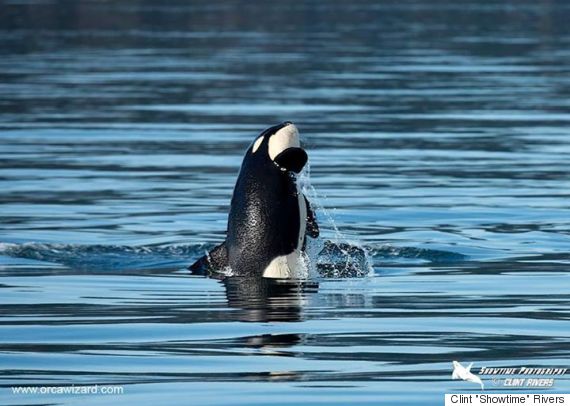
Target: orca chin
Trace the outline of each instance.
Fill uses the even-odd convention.
[[[301,148],[293,147],[289,147],[281,152],[275,157],[274,161],[278,167],[282,170],[287,171],[291,171],[296,173],[300,173],[306,164],[308,160],[308,156],[305,150]]]

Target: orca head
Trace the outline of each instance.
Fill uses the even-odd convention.
[[[301,148],[299,134],[297,127],[292,122],[285,122],[278,125],[268,128],[260,134],[252,144],[247,153],[254,157],[270,160],[284,172],[289,172],[300,173],[307,162],[308,158],[307,153]]]

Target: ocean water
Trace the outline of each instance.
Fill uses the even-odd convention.
[[[248,2],[239,0],[176,2],[0,1],[0,405],[152,405],[443,404],[443,393],[480,391],[478,384],[451,379],[453,360],[480,367],[570,367],[570,314],[570,3],[563,1],[352,1]],[[310,158],[310,198],[317,207],[323,241],[350,242],[366,248],[373,271],[361,278],[314,278],[303,284],[275,288],[258,281],[224,281],[189,275],[186,267],[224,237],[229,201],[244,150],[261,130],[286,119],[297,123]],[[67,387],[74,386],[122,387],[122,394],[16,394],[13,387]],[[554,387],[538,389],[541,393],[570,392],[568,375],[555,378]],[[503,383],[481,374],[487,392],[506,392]]]

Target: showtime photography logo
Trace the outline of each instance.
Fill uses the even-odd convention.
[[[502,388],[530,389],[549,388],[553,388],[555,384],[556,378],[564,376],[567,372],[569,368],[563,368],[551,367],[547,368],[527,367],[488,367],[484,366],[478,369],[472,369],[473,362],[464,367],[459,361],[453,361],[453,366],[452,379],[458,379],[480,385],[481,390],[485,390],[485,382],[490,382],[491,386]]]

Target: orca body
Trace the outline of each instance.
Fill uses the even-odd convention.
[[[297,128],[290,121],[266,129],[257,137],[246,152],[234,190],[228,220],[226,240],[190,267],[193,273],[210,273],[230,268],[233,276],[278,278],[295,278],[302,267],[306,236],[316,238],[319,234],[318,226],[308,201],[299,189],[296,176],[304,167],[308,159],[306,152],[301,148]]]

